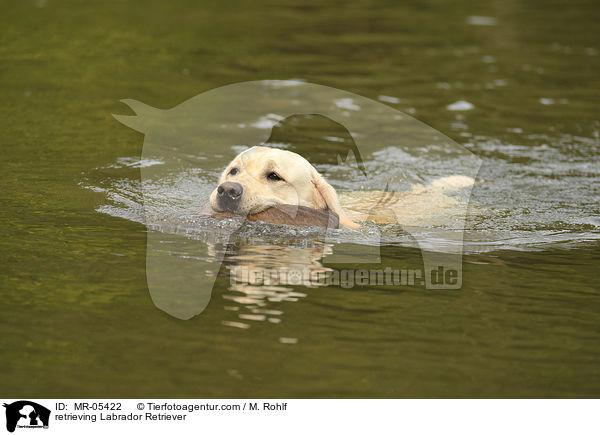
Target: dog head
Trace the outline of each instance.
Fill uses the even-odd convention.
[[[276,204],[287,204],[303,206],[319,210],[331,210],[338,214],[340,224],[355,229],[360,226],[347,218],[339,203],[336,192],[307,160],[293,152],[273,148],[256,146],[241,153],[229,164],[222,174],[217,187],[210,196],[210,205],[215,212],[229,212],[244,216],[258,213]]]

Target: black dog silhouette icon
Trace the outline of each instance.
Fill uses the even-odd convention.
[[[18,423],[24,426],[40,426],[38,419],[41,420],[43,427],[48,427],[49,423],[49,419],[51,411],[43,406],[31,401],[22,400],[7,404],[2,405],[6,408],[6,427],[9,432],[14,432],[15,429]]]

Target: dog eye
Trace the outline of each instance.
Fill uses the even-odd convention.
[[[278,176],[275,172],[272,172],[267,175],[267,178],[272,181],[279,181],[283,180],[282,178]]]
[[[229,175],[235,175],[239,172],[238,168],[233,168],[229,171]]]

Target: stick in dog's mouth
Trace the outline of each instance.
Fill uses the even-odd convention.
[[[230,212],[216,212],[210,208],[210,210],[205,209],[200,213],[205,214],[209,214],[213,217],[228,217],[241,216],[253,222],[262,221],[267,223],[297,226],[315,226],[335,229],[339,228],[339,216],[334,212],[330,210],[318,210],[307,207],[287,204],[276,204],[260,212],[244,216],[235,214]]]

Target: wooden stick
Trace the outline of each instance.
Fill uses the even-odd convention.
[[[245,216],[249,221],[262,221],[267,223],[293,225],[296,226],[317,226],[331,228],[339,228],[339,218],[337,214],[330,210],[318,210],[302,206],[289,205],[285,204],[277,204],[259,213]],[[204,213],[207,211],[205,207],[200,213],[206,214],[210,214],[214,217],[233,217],[238,215],[228,212],[220,212]]]

